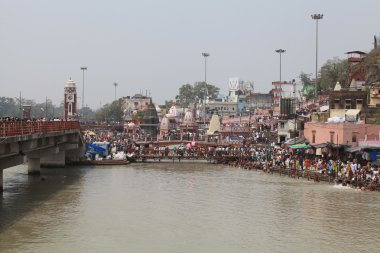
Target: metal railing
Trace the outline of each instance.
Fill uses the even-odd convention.
[[[48,121],[44,122],[36,121],[11,121],[7,122],[0,122],[0,137],[7,137],[27,135],[34,134],[40,134],[54,132],[59,132],[69,130],[80,129],[80,125],[78,121]]]

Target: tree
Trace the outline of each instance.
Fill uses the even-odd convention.
[[[95,113],[95,119],[99,121],[103,121],[110,122],[114,121],[118,122],[122,122],[123,120],[122,99],[121,99],[113,101],[111,104],[106,104],[100,109]]]
[[[335,58],[328,60],[327,61],[321,68],[321,77],[319,82],[320,84],[320,88],[322,91],[334,89],[336,82],[340,82],[342,86],[347,86],[348,74],[349,71],[348,66],[348,61],[346,60],[342,60],[336,57]]]
[[[301,72],[300,76],[299,74],[299,79],[300,79],[303,86],[302,92],[305,97],[310,98],[313,96],[314,96],[314,92],[315,88],[313,83],[310,78],[311,74],[307,74],[303,72]]]
[[[368,53],[364,61],[364,66],[366,74],[366,83],[370,84],[378,82],[380,82],[380,49],[379,47],[374,49],[369,53]]]
[[[7,97],[0,97],[0,117],[12,117],[19,116],[19,107],[15,99]]]
[[[198,97],[203,99],[205,94],[205,82],[196,82],[194,85],[194,92],[195,96],[199,96]],[[220,88],[210,84],[207,84],[207,91],[208,97],[213,99],[216,98],[219,93]]]
[[[182,107],[186,107],[191,103],[195,101],[194,89],[192,85],[190,84],[184,84],[186,85],[182,85],[179,89],[179,94],[175,97],[176,101],[176,103],[180,105]]]
[[[176,97],[176,102],[179,106],[184,107],[186,107],[190,105],[188,104],[194,103],[197,97],[201,99],[204,99],[206,92],[205,87],[206,89],[205,82],[197,82],[193,85],[189,84],[182,85],[179,89],[179,93]],[[218,94],[220,89],[217,87],[213,85],[209,84],[207,84],[208,97],[211,98],[216,98]]]

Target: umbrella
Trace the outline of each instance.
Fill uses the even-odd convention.
[[[87,134],[93,136],[97,134],[92,131],[87,131]]]

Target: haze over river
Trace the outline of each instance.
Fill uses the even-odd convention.
[[[277,175],[273,176],[256,171],[248,171],[223,165],[176,163],[134,164],[126,166],[70,167],[63,169],[41,169],[41,176],[28,176],[24,166],[4,170],[4,190],[0,204],[0,252],[131,252],[135,253],[180,252],[318,252],[380,252],[380,192],[365,192],[341,188],[323,183],[317,183]]]

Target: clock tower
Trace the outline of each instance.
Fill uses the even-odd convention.
[[[77,100],[76,85],[74,81],[70,79],[66,83],[64,90],[64,119],[68,120],[72,120],[77,119],[77,112],[76,110]]]

